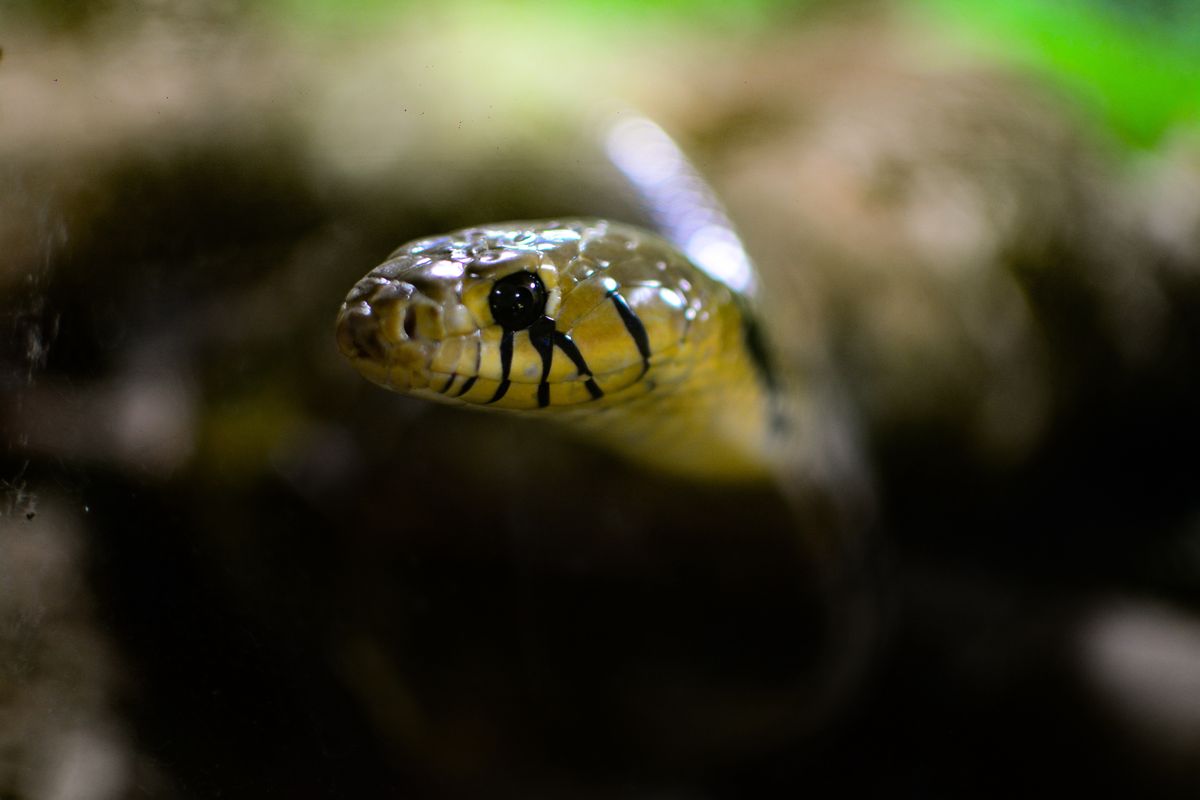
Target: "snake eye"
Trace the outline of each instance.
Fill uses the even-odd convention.
[[[547,297],[543,283],[537,275],[529,272],[521,271],[509,275],[496,281],[490,292],[488,300],[492,315],[496,322],[508,330],[515,331],[527,328],[543,314]]]

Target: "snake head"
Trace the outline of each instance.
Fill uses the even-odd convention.
[[[707,320],[703,281],[687,260],[662,239],[630,227],[604,221],[517,222],[469,229],[405,244],[353,286],[341,308],[336,325],[339,348],[366,378],[390,389],[431,399],[515,410],[553,409],[611,403],[682,379],[690,361],[677,357],[690,334]]]

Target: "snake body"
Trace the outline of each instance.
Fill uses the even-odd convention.
[[[436,401],[556,419],[643,464],[673,473],[720,481],[756,481],[775,473],[782,428],[787,426],[777,375],[748,299],[697,267],[664,238],[638,228],[604,220],[520,221],[472,228],[404,244],[354,286],[339,311],[337,329],[338,346],[364,376],[388,389]]]

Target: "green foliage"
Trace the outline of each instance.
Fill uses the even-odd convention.
[[[923,25],[940,29],[980,53],[1030,69],[1064,89],[1095,110],[1099,119],[1132,146],[1153,146],[1173,125],[1200,119],[1200,3],[1195,0],[894,0],[893,7],[915,11]],[[799,12],[815,9],[833,10],[870,6],[874,3],[825,0],[574,0],[570,2],[539,2],[535,0],[442,0],[459,15],[480,11],[491,20],[510,12],[515,20],[534,19],[553,25],[621,28],[625,25],[704,26],[733,31],[767,30],[797,18]],[[418,0],[274,0],[280,11],[294,18],[337,27],[366,24],[419,7]]]
[[[1200,119],[1200,4],[1189,0],[969,0],[916,0],[917,6],[928,13],[930,24],[947,23],[972,43],[998,56],[1023,65],[1054,81],[1092,106],[1109,126],[1130,145],[1153,146],[1171,126]]]

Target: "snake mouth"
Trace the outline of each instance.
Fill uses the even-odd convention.
[[[428,348],[413,339],[405,341],[390,341],[386,335],[378,317],[369,306],[344,306],[337,320],[337,343],[342,354],[353,362],[359,372],[374,382],[397,391],[406,391],[422,384],[414,377],[422,374],[428,362]]]
[[[398,391],[420,388],[428,383],[428,368],[436,342],[427,334],[445,331],[429,331],[431,319],[440,322],[441,315],[423,307],[434,305],[427,301],[422,304],[419,290],[411,283],[372,274],[360,281],[351,291],[340,309],[336,323],[336,339],[340,352],[355,364],[359,371],[374,382]]]
[[[342,354],[353,361],[368,360],[381,362],[387,359],[395,343],[388,342],[384,336],[379,317],[367,303],[352,305],[344,304],[337,319],[337,343]],[[415,333],[415,326],[411,318],[405,313],[401,328],[410,341]]]

